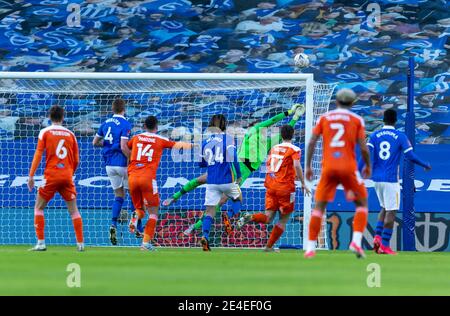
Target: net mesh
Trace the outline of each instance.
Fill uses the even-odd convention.
[[[0,244],[32,244],[35,240],[33,224],[33,209],[36,192],[30,193],[26,187],[27,175],[36,146],[39,130],[49,125],[46,112],[54,103],[63,106],[66,112],[65,126],[75,132],[79,143],[81,163],[75,175],[79,208],[83,218],[86,244],[100,246],[109,244],[108,231],[114,197],[101,155],[101,150],[92,146],[92,139],[101,123],[111,115],[110,110],[113,100],[120,97],[127,101],[126,116],[133,126],[132,134],[139,133],[144,119],[149,115],[156,115],[160,121],[159,134],[175,140],[193,141],[195,135],[202,135],[212,114],[224,113],[229,121],[228,133],[235,135],[239,144],[246,132],[250,123],[264,120],[289,109],[295,103],[305,103],[306,81],[288,80],[87,80],[0,79],[0,148],[2,160],[0,164]],[[168,207],[161,206],[155,241],[160,246],[187,247],[198,245],[199,231],[187,236],[183,232],[200,218],[204,209],[204,187],[200,187],[183,196],[175,203]],[[162,200],[168,198],[190,180],[199,176],[206,170],[199,169],[195,160],[186,156],[176,160],[167,152],[161,162],[157,180]],[[272,225],[249,225],[231,235],[226,234],[219,214],[216,218],[211,237],[212,247],[264,247]],[[48,244],[71,244],[75,242],[71,221],[62,198],[58,194],[49,204],[45,211],[46,225],[46,240]],[[303,240],[303,221],[310,213],[311,205],[304,205],[303,195],[298,189],[295,211],[278,245],[284,247],[301,247]],[[253,173],[242,186],[243,198],[243,210],[251,213],[264,211],[264,168]],[[330,99],[335,86],[327,84],[314,84],[314,123],[319,115],[328,110]],[[133,246],[141,243],[127,229],[132,204],[128,195],[121,216],[119,228],[119,246]],[[304,152],[305,128],[305,116],[296,123],[296,143]],[[321,151],[316,151],[313,164],[317,176],[320,172]],[[289,117],[268,129],[269,136],[278,132],[277,128],[289,121]],[[36,173],[36,185],[41,184],[44,162]],[[318,244],[326,248],[326,223]],[[226,203],[222,209],[224,213],[231,205]]]

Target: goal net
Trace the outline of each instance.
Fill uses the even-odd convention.
[[[327,110],[335,85],[313,83],[312,75],[298,74],[170,74],[0,73],[0,195],[0,244],[31,244],[35,242],[33,222],[33,209],[36,191],[29,193],[26,185],[28,172],[36,146],[39,130],[49,125],[47,114],[49,107],[56,104],[65,107],[66,115],[64,125],[76,133],[80,150],[80,165],[75,175],[78,205],[84,221],[86,245],[105,246],[110,244],[108,237],[113,193],[104,167],[100,149],[92,146],[92,139],[101,123],[111,115],[111,104],[118,97],[127,102],[126,115],[133,127],[132,134],[141,133],[143,122],[148,115],[156,115],[160,121],[158,133],[175,140],[200,142],[212,114],[225,114],[229,122],[228,133],[233,134],[240,143],[251,123],[262,121],[288,110],[294,103],[305,103],[307,112],[295,125],[295,144],[301,147],[304,156],[305,143],[311,134],[313,122]],[[168,207],[161,206],[155,242],[161,246],[180,247],[197,247],[201,231],[196,231],[187,237],[183,232],[200,218],[204,209],[204,187],[198,187]],[[205,170],[199,169],[195,151],[176,156],[166,152],[162,158],[157,180],[162,201],[177,191],[190,180],[203,174]],[[264,247],[269,235],[272,225],[251,224],[227,236],[219,214],[210,235],[212,247]],[[71,221],[62,198],[58,194],[44,211],[46,223],[46,240],[48,244],[73,245],[74,237]],[[298,189],[294,213],[278,246],[283,247],[302,248],[313,200]],[[243,199],[242,210],[250,213],[264,211],[264,165],[253,173],[242,186]],[[128,232],[131,202],[128,194],[120,219],[118,245],[123,246],[140,245],[140,240]],[[290,121],[290,116],[267,129],[267,137],[277,135],[280,126]],[[321,149],[316,151],[313,165],[316,177],[320,174]],[[318,247],[327,248],[326,222],[325,221]],[[43,161],[35,176],[37,187],[42,181]],[[225,212],[231,205],[226,203],[221,210]]]

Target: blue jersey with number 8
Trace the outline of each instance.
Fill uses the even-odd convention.
[[[127,158],[122,152],[120,144],[122,139],[128,140],[130,136],[131,130],[131,124],[127,121],[125,117],[121,115],[114,115],[105,121],[100,127],[97,133],[97,136],[103,138],[103,148],[102,153],[106,166],[116,166],[127,167]]]
[[[373,173],[372,180],[376,182],[398,182],[399,178],[398,172],[399,170],[400,159],[403,153],[407,153],[413,149],[406,135],[391,126],[384,126],[382,129],[372,134],[367,145],[368,145],[372,153],[372,159]]]

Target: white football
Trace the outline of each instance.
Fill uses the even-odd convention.
[[[294,58],[294,62],[295,66],[299,68],[303,68],[309,66],[310,62],[308,55],[307,55],[303,53],[298,53],[300,54],[296,54]]]

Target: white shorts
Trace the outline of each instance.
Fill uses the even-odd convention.
[[[223,195],[234,200],[241,198],[241,191],[239,185],[236,183],[229,183],[227,184],[206,184],[205,206],[214,206],[218,205]]]
[[[113,166],[106,166],[106,171],[112,187],[114,191],[115,190],[123,187],[124,189],[128,189],[128,178],[127,167]]]
[[[400,206],[400,183],[380,182],[375,182],[374,185],[377,196],[380,204],[382,208],[383,208],[387,211],[399,210]]]

